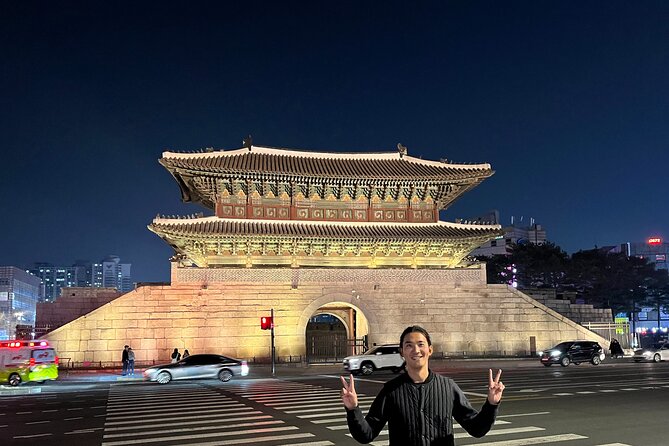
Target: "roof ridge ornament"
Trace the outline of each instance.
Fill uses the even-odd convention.
[[[400,143],[398,143],[397,146],[400,158],[404,158],[402,157],[408,154],[408,150],[406,146],[405,146]]]
[[[252,149],[252,137],[249,133],[248,137],[243,139],[243,147],[248,149],[249,151],[249,153]]]

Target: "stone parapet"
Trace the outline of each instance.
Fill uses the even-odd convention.
[[[352,268],[348,269],[344,268],[212,268],[182,267],[178,266],[178,262],[173,262],[171,268],[172,284],[189,283],[203,284],[216,283],[289,283],[294,287],[298,287],[302,284],[319,283],[405,283],[409,281],[417,283],[448,283],[454,285],[486,285],[486,271],[484,263],[467,268],[439,269],[422,269],[400,268],[396,269]]]

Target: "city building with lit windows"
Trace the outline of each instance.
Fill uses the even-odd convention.
[[[119,256],[109,256],[97,263],[79,260],[70,266],[60,266],[43,262],[36,263],[27,271],[41,280],[41,287],[40,300],[44,302],[54,302],[60,295],[63,288],[77,287],[114,288],[123,292],[130,291],[133,287],[131,272],[131,263],[121,263]]]
[[[0,339],[15,339],[16,325],[35,325],[36,306],[40,296],[41,283],[40,279],[21,269],[13,266],[0,266]]]

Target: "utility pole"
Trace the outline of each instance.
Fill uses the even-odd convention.
[[[273,312],[273,308],[269,311],[271,311],[271,369],[272,375],[274,378],[275,374],[275,356],[274,335],[274,325]]]

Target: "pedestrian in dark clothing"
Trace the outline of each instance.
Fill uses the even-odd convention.
[[[611,342],[609,348],[612,358],[623,357],[624,357],[624,352],[618,340],[614,338]]]
[[[179,352],[177,348],[175,348],[171,356],[171,362],[174,363],[178,362],[181,358],[181,354]]]
[[[135,376],[134,375],[135,353],[131,347],[128,347],[128,375],[133,376]]]
[[[185,359],[190,356],[190,354],[188,350],[189,349],[185,349],[183,355],[183,359]]]
[[[342,376],[343,389],[341,393],[347,416],[348,427],[354,439],[361,443],[369,443],[377,437],[387,422],[390,446],[432,445],[454,446],[453,418],[473,437],[482,437],[490,430],[494,423],[505,385],[500,381],[501,369],[493,379],[493,372],[489,369],[488,396],[480,412],[476,411],[471,405],[464,394],[452,379],[436,374],[429,370],[428,361],[433,351],[429,335],[426,330],[418,326],[409,326],[400,336],[400,352],[405,361],[407,373],[399,376],[386,383],[372,404],[366,417],[360,411],[352,374],[349,382]]]
[[[122,355],[122,374],[124,377],[127,373],[128,367],[128,350],[129,346],[125,344],[124,349]]]

